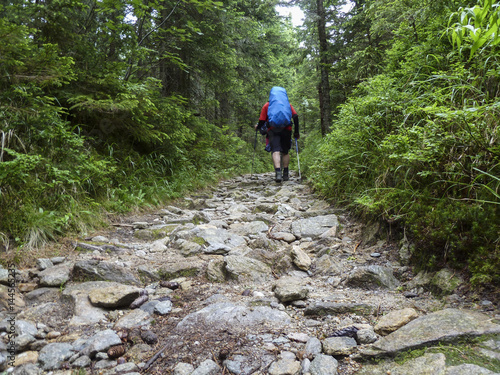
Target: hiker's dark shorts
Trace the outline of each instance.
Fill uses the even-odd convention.
[[[284,128],[278,129],[270,128],[268,132],[269,139],[269,143],[271,147],[271,152],[280,152],[285,155],[288,154],[291,147],[291,137],[292,133],[291,130],[287,130]]]

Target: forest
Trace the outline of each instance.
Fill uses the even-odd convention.
[[[0,253],[14,253],[19,262],[24,253],[65,236],[80,234],[105,226],[116,215],[151,208],[230,176],[271,171],[271,158],[253,127],[273,85],[284,86],[300,118],[300,159],[303,176],[320,196],[368,221],[381,221],[394,238],[411,242],[413,264],[421,270],[449,266],[468,276],[473,286],[498,286],[500,282],[500,63],[500,5],[492,0],[361,0],[355,1],[333,0],[90,0],[5,0],[0,4]],[[299,7],[305,15],[299,26],[277,12],[277,5]]]

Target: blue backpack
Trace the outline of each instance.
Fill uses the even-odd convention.
[[[286,90],[282,87],[275,86],[271,88],[269,100],[268,115],[268,121],[270,126],[274,128],[282,128],[290,125],[292,116],[292,112],[290,104],[288,98]]]

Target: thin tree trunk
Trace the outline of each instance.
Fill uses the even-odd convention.
[[[329,72],[329,66],[327,52],[328,54],[328,42],[326,32],[326,15],[323,0],[317,0],[318,27],[320,62],[320,81],[318,90],[319,92],[320,112],[321,126],[321,132],[324,137],[330,129],[330,95]]]

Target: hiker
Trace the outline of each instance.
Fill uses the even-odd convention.
[[[290,158],[289,151],[291,147],[292,124],[291,120],[293,119],[294,127],[294,131],[293,135],[295,139],[299,139],[299,124],[298,115],[293,107],[289,102],[285,88],[275,86],[271,89],[270,100],[263,106],[260,114],[259,121],[255,126],[255,130],[267,135],[272,156],[275,172],[275,181],[278,182],[289,180],[289,169],[288,169]],[[281,156],[283,160],[283,171],[281,168]]]

